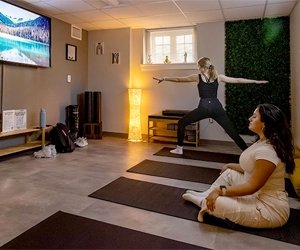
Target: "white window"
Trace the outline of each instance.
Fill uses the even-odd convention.
[[[194,27],[184,27],[186,28],[155,29],[146,31],[146,54],[145,58],[144,63],[148,64],[179,63],[195,63],[195,56],[196,52],[195,47],[195,42]]]

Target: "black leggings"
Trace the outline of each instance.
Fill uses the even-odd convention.
[[[215,120],[226,132],[243,151],[247,148],[247,145],[243,139],[239,136],[230,120],[220,102],[217,98],[206,98],[200,100],[198,107],[187,114],[182,118],[178,121],[178,125],[177,136],[179,146],[183,146],[184,137],[185,133],[185,127],[190,124],[207,118],[211,118]]]

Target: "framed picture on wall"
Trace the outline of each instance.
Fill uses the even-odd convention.
[[[119,64],[120,62],[120,53],[118,52],[113,52],[112,55],[112,64]]]
[[[72,61],[77,61],[77,46],[69,44],[66,44],[66,59]]]

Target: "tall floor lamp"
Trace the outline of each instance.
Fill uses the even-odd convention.
[[[142,141],[141,124],[141,116],[140,118],[141,110],[141,103],[142,89],[134,88],[130,88],[128,89],[129,99],[129,127],[128,140],[132,142],[138,142]]]

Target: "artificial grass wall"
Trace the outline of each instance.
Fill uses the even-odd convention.
[[[248,129],[248,119],[258,104],[263,103],[271,103],[281,108],[285,113],[290,123],[291,118],[290,95],[290,44],[289,17],[281,17],[277,18],[272,18],[249,20],[225,22],[225,73],[227,76],[266,80],[270,82],[264,85],[250,84],[226,84],[225,90],[226,104],[225,108],[230,118],[235,125],[240,134],[252,134]]]

